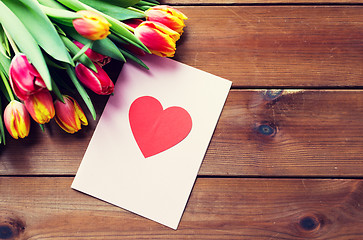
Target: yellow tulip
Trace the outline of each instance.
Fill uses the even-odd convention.
[[[31,116],[37,123],[42,124],[48,123],[54,116],[55,115],[55,111],[52,97],[50,93],[47,89],[43,90],[30,96],[24,102],[26,108]]]
[[[158,5],[160,6],[156,6],[149,8],[146,12],[145,10],[146,18],[149,21],[159,22],[163,24],[173,30],[181,34],[183,33],[183,29],[185,26],[184,20],[188,19],[182,12],[172,7],[165,5]]]
[[[79,105],[76,101],[76,100],[69,96],[65,95],[63,96],[64,102],[63,104],[60,100],[56,100],[54,104],[55,110],[56,115],[55,116],[56,123],[65,131],[72,134],[80,130],[82,125],[83,125],[87,126],[88,124],[87,118]]]
[[[79,34],[88,39],[93,40],[97,40],[106,38],[110,33],[109,28],[111,26],[107,20],[102,16],[99,14],[92,11],[85,10],[81,10],[81,11],[76,12],[82,16],[82,17],[73,20],[73,25],[75,29]]]
[[[136,27],[134,32],[136,37],[150,50],[150,52],[156,55],[164,57],[173,57],[175,53],[176,49],[176,41],[180,38],[180,34],[164,25],[160,23],[156,22],[149,21],[145,21]]]
[[[25,138],[29,134],[30,128],[30,118],[28,113],[24,105],[18,101],[14,100],[12,100],[7,106],[4,111],[4,120],[5,126],[10,135],[15,139],[21,138]]]

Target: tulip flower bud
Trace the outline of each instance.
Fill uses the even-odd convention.
[[[82,17],[73,20],[73,25],[75,29],[79,34],[88,39],[93,40],[97,40],[106,38],[110,33],[109,28],[111,26],[107,20],[102,16],[99,14],[92,11],[85,10],[81,10],[81,11],[76,12],[82,16]]]
[[[101,67],[96,64],[97,73],[92,70],[88,68],[84,65],[78,62],[75,68],[75,72],[78,79],[88,88],[100,95],[108,95],[112,93],[113,93],[114,88],[114,84],[107,74]]]
[[[21,100],[25,100],[31,95],[46,88],[44,81],[37,70],[35,68],[27,59],[26,55],[19,53],[14,56],[11,62],[9,72],[9,77],[11,86],[13,90],[17,97]]]
[[[158,5],[160,6],[155,6],[150,8],[145,12],[147,21],[152,21],[159,22],[161,23],[180,34],[184,33],[183,32],[183,28],[185,27],[184,20],[188,19],[182,12],[169,6],[163,5]]]
[[[180,34],[160,23],[156,22],[148,21],[144,21],[136,28],[134,32],[136,37],[150,50],[150,52],[156,55],[164,57],[173,57],[175,53],[176,49],[176,41],[180,38]]]
[[[28,97],[24,102],[26,108],[31,116],[37,123],[42,124],[48,123],[54,116],[55,115],[55,111],[52,97],[50,93],[47,89],[45,89]]]
[[[28,113],[24,105],[18,101],[14,100],[12,100],[7,106],[4,111],[4,120],[5,126],[10,135],[15,139],[21,138],[25,138],[29,134],[30,128],[30,118]]]
[[[64,102],[63,104],[60,100],[56,100],[54,103],[55,111],[56,112],[55,119],[56,123],[65,131],[72,134],[80,130],[82,125],[83,125],[87,126],[88,124],[87,118],[79,105],[76,101],[76,100],[69,96],[65,95],[63,96]]]
[[[85,52],[86,55],[94,62],[101,66],[101,67],[105,65],[111,61],[111,58],[107,56],[101,54],[94,51],[90,48],[88,48]],[[79,48],[81,49],[85,46],[83,44],[79,42],[74,40],[73,43]]]

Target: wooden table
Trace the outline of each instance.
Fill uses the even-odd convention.
[[[178,44],[176,60],[233,81],[233,85],[198,176],[177,232],[168,228],[119,208],[73,190],[70,186],[98,121],[90,121],[90,125],[75,135],[66,134],[53,122],[47,125],[44,134],[34,123],[28,139],[15,141],[8,137],[6,146],[0,146],[0,239],[363,239],[363,24],[363,1],[359,0],[197,0],[172,0],[163,3],[175,5],[189,17],[184,34]],[[93,96],[96,100],[98,119],[108,98]],[[115,80],[121,68],[121,63],[114,63],[108,67],[108,71]]]

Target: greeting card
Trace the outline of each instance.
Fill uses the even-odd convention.
[[[201,164],[212,136],[231,86],[231,82],[221,78],[170,59],[149,55],[142,59],[151,70],[146,70],[133,63],[126,63],[119,76],[115,88],[114,95],[110,97],[98,124],[73,182],[72,188],[110,203],[167,226],[176,230],[181,218]]]

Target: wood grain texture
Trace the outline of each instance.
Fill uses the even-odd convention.
[[[177,45],[177,52],[175,59],[187,64],[233,81],[234,87],[327,87],[362,86],[363,81],[363,54],[358,54],[363,52],[363,6],[225,6],[194,7],[182,6],[177,8],[181,10],[189,17],[185,33]]]
[[[271,176],[362,176],[363,164],[362,152],[363,146],[363,129],[362,125],[363,113],[363,91],[306,90],[264,91],[253,91],[242,90],[231,92],[228,99],[201,169],[201,174]]]
[[[0,239],[10,236],[14,239],[26,239],[30,240],[47,239],[333,239],[361,239],[363,223],[363,180],[264,179],[234,179],[204,178],[198,179],[192,193],[177,232],[152,221],[70,189],[72,178],[24,177],[0,177],[0,194],[3,198],[0,202]]]
[[[200,175],[241,176],[328,176],[361,177],[363,173],[363,127],[361,123],[363,118],[363,91],[358,90],[231,90],[199,173]],[[28,139],[15,141],[9,138],[9,143],[1,149],[0,162],[0,175],[53,174],[75,174],[95,128],[96,122],[90,121],[90,125],[74,136],[63,132],[53,121],[46,129],[44,133],[34,126]]]

